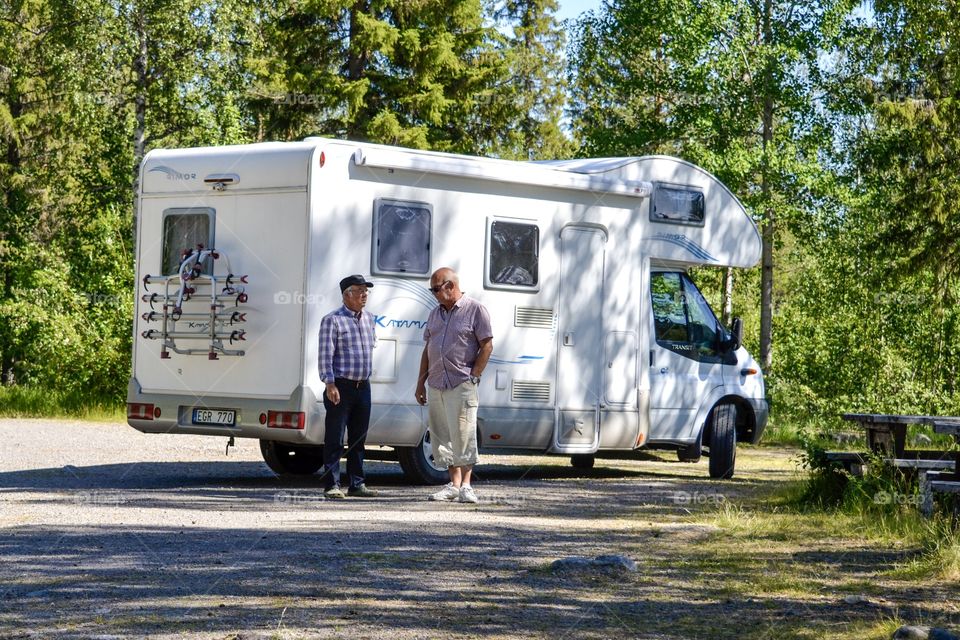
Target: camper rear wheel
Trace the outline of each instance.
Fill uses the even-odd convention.
[[[430,433],[428,429],[418,445],[413,447],[396,447],[398,460],[407,479],[418,484],[439,485],[449,481],[449,474],[446,468],[435,464],[430,443]]]
[[[573,468],[586,470],[593,468],[595,463],[595,456],[588,454],[571,455],[571,464]]]
[[[720,479],[728,479],[733,477],[735,464],[736,450],[736,433],[737,407],[732,404],[722,404],[714,407],[711,412],[710,422],[712,426],[710,438],[709,461],[709,473],[711,478]]]
[[[263,458],[270,469],[280,476],[301,475],[312,475],[323,466],[322,447],[308,446],[299,446],[281,442],[266,440],[260,440],[260,447]]]

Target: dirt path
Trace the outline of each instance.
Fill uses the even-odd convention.
[[[486,456],[475,483],[481,505],[427,503],[429,488],[406,485],[396,464],[369,463],[368,484],[382,490],[380,499],[324,502],[317,479],[279,480],[261,462],[256,442],[244,440],[225,457],[223,438],[144,435],[122,425],[3,419],[0,423],[0,601],[0,637],[322,638],[337,637],[388,639],[488,637],[505,638],[635,638],[804,637],[766,633],[785,620],[796,630],[796,618],[823,619],[817,603],[806,597],[772,610],[764,600],[731,599],[723,584],[723,566],[711,568],[697,552],[700,542],[716,534],[716,527],[690,521],[689,510],[755,499],[773,486],[795,477],[790,450],[741,450],[737,479],[724,482],[708,481],[705,461],[694,465],[663,461],[599,461],[595,471],[576,471],[562,458]],[[637,573],[557,574],[548,567],[558,557],[621,554],[638,561]],[[793,551],[769,549],[769,562],[792,562]],[[702,581],[703,571],[719,572],[716,580]]]

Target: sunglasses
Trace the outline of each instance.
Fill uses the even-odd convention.
[[[434,294],[436,294],[443,290],[445,286],[451,282],[450,280],[446,280],[439,285],[430,287],[429,286],[429,290]]]

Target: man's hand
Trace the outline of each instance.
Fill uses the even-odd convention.
[[[340,396],[339,391],[334,383],[326,383],[326,391],[325,393],[328,400],[334,405],[338,405],[340,401]]]
[[[415,395],[416,400],[421,406],[426,404],[427,401],[425,385],[423,383],[419,383],[416,388]]]

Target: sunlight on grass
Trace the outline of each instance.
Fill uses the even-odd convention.
[[[126,409],[124,404],[115,400],[84,397],[76,394],[66,394],[60,391],[18,386],[12,387],[0,387],[0,418],[69,418],[97,422],[126,422]]]

